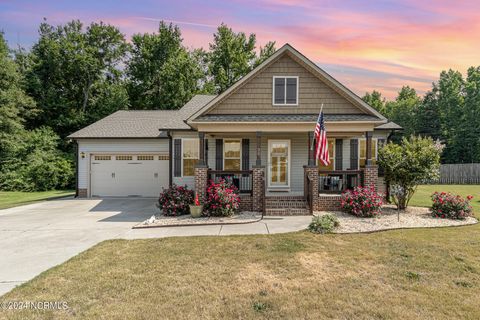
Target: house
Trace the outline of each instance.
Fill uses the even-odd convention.
[[[196,95],[181,109],[173,111],[119,111],[69,136],[76,141],[78,147],[77,168],[77,196],[82,197],[133,196],[156,197],[163,188],[172,184],[187,185],[203,196],[208,180],[228,179],[240,189],[243,208],[275,214],[302,214],[313,210],[337,208],[339,204],[339,192],[362,184],[381,189],[383,179],[379,177],[376,163],[377,151],[386,141],[391,132],[401,128],[387,119],[290,45],[286,44],[269,58],[219,96]],[[322,103],[325,116],[331,162],[329,166],[317,165],[313,155],[313,132]]]

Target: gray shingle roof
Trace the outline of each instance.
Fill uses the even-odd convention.
[[[380,125],[374,128],[377,130],[403,130],[403,128],[399,125],[391,121],[384,124]]]
[[[248,114],[226,115],[207,114],[199,117],[194,120],[194,122],[316,122],[318,118],[318,114]],[[382,120],[375,116],[364,114],[325,114],[325,122],[342,121],[375,121]]]
[[[124,110],[118,111],[68,136],[68,138],[72,138],[76,139],[81,138],[153,138],[166,137],[166,130],[174,130],[183,129],[188,130],[191,128],[183,121],[214,98],[216,96],[210,95],[196,95],[179,110]]]

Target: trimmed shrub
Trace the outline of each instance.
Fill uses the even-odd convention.
[[[372,217],[377,216],[381,214],[381,207],[383,203],[383,196],[375,191],[374,188],[362,187],[355,187],[353,191],[351,190],[347,190],[342,193],[341,204],[342,209],[346,212],[353,215],[360,217]]]
[[[157,207],[162,210],[163,214],[167,216],[177,216],[190,213],[189,205],[193,203],[194,199],[194,193],[191,189],[190,191],[187,186],[178,186],[174,184],[167,189],[163,189],[162,193],[160,195]]]
[[[308,230],[314,233],[318,233],[323,234],[332,232],[335,228],[339,226],[339,222],[335,215],[329,214],[324,214],[326,215],[319,216],[315,216],[313,217],[311,222],[308,227]]]
[[[474,197],[469,195],[464,199],[459,195],[455,195],[450,193],[442,192],[436,192],[431,195],[432,200],[432,204],[431,211],[433,217],[453,219],[464,219],[467,217],[472,215],[472,208],[470,205],[470,200]]]
[[[236,187],[223,179],[219,179],[221,180],[217,183],[211,181],[207,189],[206,198],[204,201],[204,214],[211,216],[231,216],[238,210],[240,202],[240,198]]]

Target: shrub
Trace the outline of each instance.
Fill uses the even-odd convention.
[[[231,216],[237,211],[239,207],[240,199],[237,192],[237,188],[233,185],[221,178],[217,184],[211,181],[207,189],[206,198],[204,201],[204,211],[207,215],[214,216]]]
[[[176,216],[185,214],[189,214],[189,205],[193,203],[194,199],[194,192],[186,187],[188,186],[178,186],[174,184],[167,189],[163,189],[162,193],[160,195],[157,207],[162,210],[164,215],[171,216]]]
[[[450,193],[442,192],[434,192],[431,197],[433,202],[431,209],[432,217],[455,219],[464,219],[467,217],[472,215],[472,208],[470,205],[470,200],[474,197],[469,196],[465,199],[458,195],[454,195]]]
[[[383,199],[382,195],[376,192],[374,188],[362,187],[355,187],[353,191],[351,190],[343,191],[341,201],[341,206],[344,211],[350,214],[361,217],[372,217],[381,214],[381,207],[383,203]]]
[[[311,222],[308,227],[308,230],[314,233],[322,233],[320,234],[328,233],[332,232],[335,228],[339,226],[339,222],[338,220],[334,215],[330,214],[325,214],[325,215],[313,217]]]

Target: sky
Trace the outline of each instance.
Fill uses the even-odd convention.
[[[39,24],[46,18],[48,23],[55,25],[78,19],[87,24],[93,21],[101,21],[115,25],[129,38],[133,33],[155,33],[160,20],[176,23],[181,28],[185,46],[194,48],[203,47],[207,50],[217,26],[223,22],[237,31],[256,34],[258,43],[262,45],[269,41],[276,41],[277,48],[288,42],[338,80],[361,96],[367,91],[377,90],[389,99],[393,99],[404,84],[413,87],[421,94],[430,89],[432,82],[437,80],[441,71],[451,69],[458,70],[465,74],[468,67],[480,65],[480,0],[390,0],[374,1],[352,0],[204,0],[196,1],[170,0],[166,1],[140,0],[135,1],[117,0],[86,0],[66,1],[44,0],[40,1],[0,0],[0,25],[11,47],[22,46],[28,48],[37,40]]]

